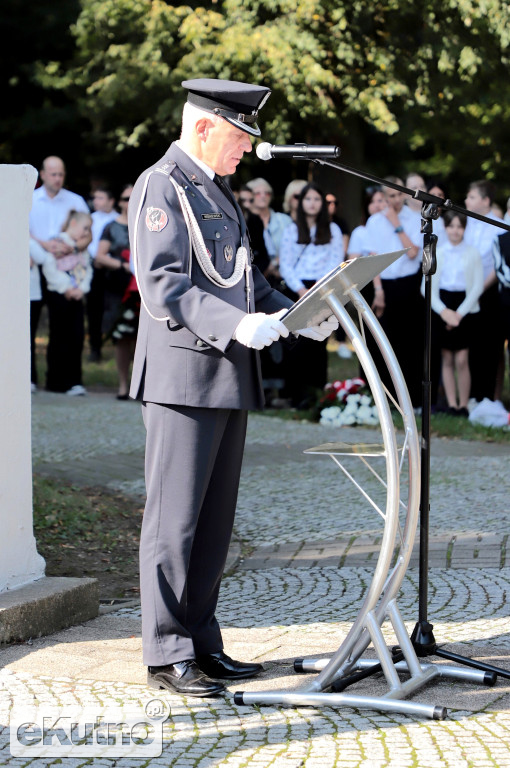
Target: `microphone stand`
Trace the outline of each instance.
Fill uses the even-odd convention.
[[[451,652],[437,645],[433,632],[433,625],[428,619],[429,516],[430,508],[430,432],[431,408],[431,279],[436,270],[436,253],[437,235],[433,234],[433,221],[439,217],[439,207],[451,210],[479,220],[510,232],[510,226],[463,208],[453,203],[423,191],[411,189],[358,170],[335,160],[328,160],[321,156],[313,157],[299,153],[299,146],[296,146],[295,158],[303,159],[341,170],[381,186],[394,189],[422,202],[421,217],[421,231],[424,239],[423,250],[422,270],[425,280],[425,316],[422,391],[422,425],[420,519],[419,587],[418,620],[411,635],[411,641],[418,657],[435,655],[487,672],[487,684],[494,685],[497,674],[510,680],[510,671]],[[360,678],[356,675],[352,675],[353,680],[345,681],[343,687]],[[368,676],[369,670],[360,675]],[[397,646],[394,651],[400,650]]]

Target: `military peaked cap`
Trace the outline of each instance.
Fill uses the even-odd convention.
[[[260,136],[261,132],[256,123],[258,112],[264,105],[271,92],[269,88],[262,86],[234,81],[215,79],[195,79],[182,82],[182,86],[189,91],[187,101],[199,108],[218,115],[242,130],[254,136]]]

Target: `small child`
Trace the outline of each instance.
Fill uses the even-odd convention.
[[[57,259],[50,253],[43,266],[43,272],[47,282],[48,293],[47,300],[49,319],[49,341],[47,351],[47,376],[46,387],[48,391],[63,392],[73,396],[87,394],[82,384],[82,374],[81,361],[84,339],[84,313],[83,296],[89,292],[92,275],[91,261],[87,248],[92,238],[91,230],[92,220],[90,215],[83,212],[71,211],[58,238],[73,247],[73,252]]]
[[[481,256],[478,250],[464,242],[464,233],[466,226],[466,215],[449,210],[443,215],[448,242],[437,250],[437,272],[432,278],[431,289],[432,310],[440,317],[439,343],[441,348],[443,384],[450,414],[466,417],[470,414],[467,407],[470,395],[471,380],[469,366],[469,346],[473,333],[473,328],[479,308],[478,300],[483,291],[483,269]]]

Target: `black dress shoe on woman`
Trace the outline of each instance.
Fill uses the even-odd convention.
[[[198,655],[196,660],[199,667],[209,677],[222,680],[227,679],[235,680],[253,677],[263,670],[262,665],[257,663],[246,663],[234,660],[227,655],[222,651],[213,653]]]
[[[185,695],[201,697],[215,696],[224,691],[224,686],[219,682],[209,679],[199,668],[194,660],[187,660],[173,664],[157,667],[148,667],[147,683],[150,688],[165,689]]]

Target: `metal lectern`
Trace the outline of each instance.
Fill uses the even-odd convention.
[[[361,293],[362,288],[406,251],[401,251],[364,257],[342,264],[316,283],[310,291],[291,308],[282,321],[291,332],[316,324],[334,313],[350,340],[363,369],[378,412],[383,443],[351,445],[343,442],[331,442],[308,449],[304,453],[329,456],[355,486],[384,522],[380,551],[371,583],[354,622],[332,659],[295,660],[295,672],[319,672],[318,676],[304,689],[293,691],[235,692],[235,703],[244,705],[343,706],[398,712],[442,720],[446,715],[446,708],[404,699],[432,679],[442,677],[490,685],[494,682],[493,676],[481,671],[419,661],[397,605],[397,596],[411,557],[418,522],[420,498],[420,444],[413,408],[399,364],[383,330]],[[360,460],[386,489],[386,506],[383,510],[357,481],[350,465]],[[389,689],[381,697],[343,693],[346,687],[377,671],[383,671]],[[366,329],[370,333],[381,354],[394,386],[396,398],[384,387],[366,343]],[[402,415],[404,433],[402,445],[398,446],[390,405]],[[398,643],[397,649],[387,648],[381,627],[386,621],[391,624]],[[358,314],[359,329],[345,308],[349,301]],[[377,658],[361,659],[362,655],[371,643]]]

